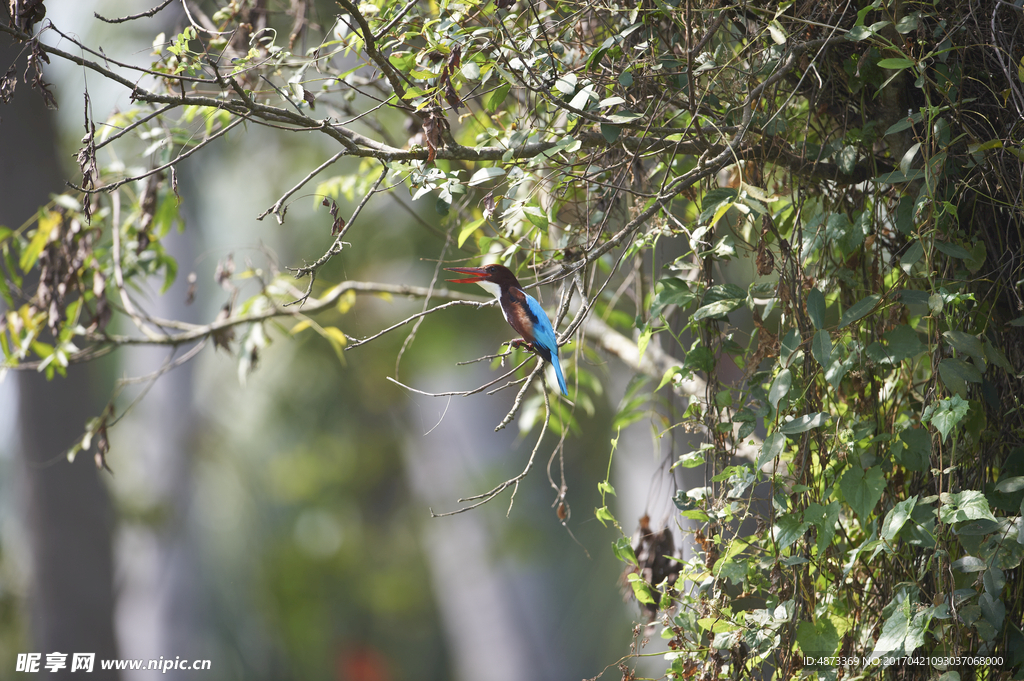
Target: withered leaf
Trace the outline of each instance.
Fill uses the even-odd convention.
[[[436,150],[442,144],[441,137],[441,127],[438,121],[436,114],[432,112],[423,120],[423,132],[428,148],[428,162],[433,162],[436,157]]]
[[[235,265],[233,259],[233,254],[229,254],[226,258],[218,262],[215,272],[215,279],[220,286],[226,290],[231,290],[233,287],[231,282],[231,278],[235,271]]]
[[[230,353],[230,344],[234,339],[235,335],[233,327],[225,327],[216,330],[211,333],[215,348],[223,348]],[[222,307],[215,320],[215,324],[225,321],[230,317],[231,311],[231,303],[229,302]]]
[[[322,202],[323,207],[329,206],[329,211],[333,219],[331,234],[334,235],[340,234],[346,224],[345,219],[339,215],[339,210],[335,201],[330,198],[324,198]]]
[[[17,73],[13,63],[8,70],[0,80],[0,102],[7,104],[12,100],[17,84]]]

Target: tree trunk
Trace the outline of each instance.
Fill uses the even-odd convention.
[[[63,454],[82,433],[86,419],[98,413],[87,370],[80,368],[68,371],[68,378],[47,382],[41,374],[25,372],[19,375],[19,456],[24,482],[18,486],[23,493],[20,514],[29,538],[31,645],[24,653],[41,653],[44,665],[47,653],[67,653],[66,666],[52,678],[78,678],[70,673],[73,653],[95,653],[94,679],[118,679],[117,672],[99,670],[99,659],[117,657],[113,625],[113,592],[110,500],[90,455],[84,454],[70,465]],[[0,108],[0,223],[16,228],[49,200],[50,193],[62,191],[64,178],[56,156],[54,123],[38,94],[21,82],[11,103]],[[0,68],[6,69],[19,54],[20,47],[0,48]],[[24,69],[23,55],[18,64],[19,75]]]

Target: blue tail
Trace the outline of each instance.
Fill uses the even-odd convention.
[[[568,395],[565,381],[560,364],[557,352],[551,355],[551,362],[554,368],[561,393],[564,397]]]

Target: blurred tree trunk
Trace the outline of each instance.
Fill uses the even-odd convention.
[[[66,666],[55,678],[77,678],[70,674],[72,652],[96,653],[95,679],[118,679],[117,672],[99,670],[99,659],[117,657],[113,625],[113,591],[110,500],[90,455],[84,454],[70,465],[63,454],[82,432],[86,419],[98,413],[86,367],[69,370],[68,377],[47,382],[41,374],[25,372],[19,374],[19,424],[24,520],[30,545],[30,577],[31,649],[25,652],[49,653],[67,653]],[[21,82],[12,102],[0,108],[0,223],[17,228],[62,187],[64,179],[56,154],[53,119],[38,94]],[[0,48],[0,63],[5,70],[20,51],[17,46]],[[20,58],[17,73],[24,71],[24,58]]]

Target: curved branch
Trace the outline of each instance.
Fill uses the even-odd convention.
[[[385,76],[391,85],[396,95],[401,99],[405,99],[405,90],[398,73],[387,58],[378,51],[375,37],[365,18],[354,4],[348,0],[336,0],[353,18],[359,26],[364,41],[365,51]]]
[[[102,16],[96,12],[93,13],[95,18],[107,23],[114,24],[122,23],[142,18],[147,18],[153,16],[168,6],[174,0],[164,0],[160,5],[143,12],[118,18],[110,19]]]

